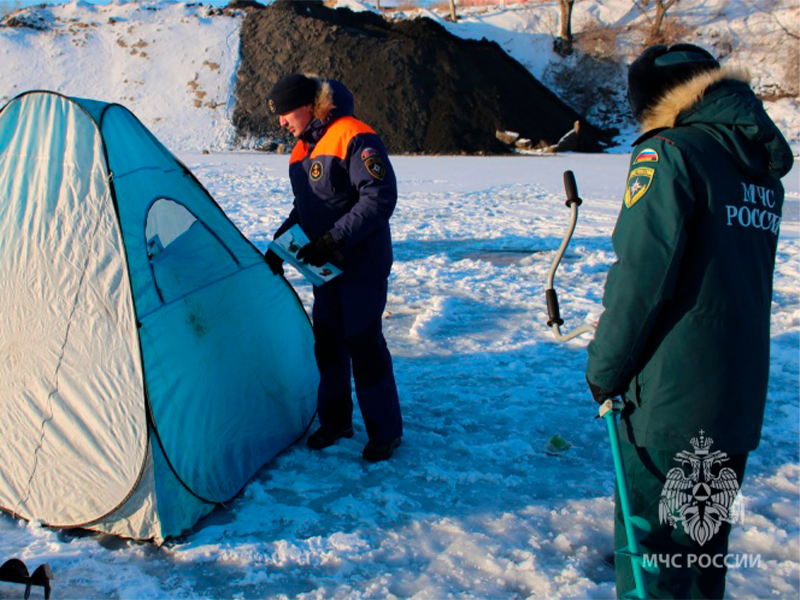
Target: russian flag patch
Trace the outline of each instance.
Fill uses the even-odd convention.
[[[634,160],[633,164],[636,164],[646,162],[658,162],[659,159],[658,154],[655,150],[648,148],[641,151]]]

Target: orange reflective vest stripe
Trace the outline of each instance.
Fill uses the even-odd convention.
[[[311,153],[311,159],[320,156],[331,156],[341,159],[346,157],[348,145],[355,135],[367,133],[374,134],[374,130],[366,124],[350,116],[345,116],[332,123]],[[290,163],[300,162],[308,156],[308,143],[301,139],[293,149],[290,159]]]

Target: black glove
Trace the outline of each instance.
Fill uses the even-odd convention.
[[[283,264],[284,260],[271,249],[268,249],[265,255],[265,259],[271,271],[276,275],[283,275],[284,273]]]
[[[321,267],[326,263],[335,260],[340,261],[342,256],[337,243],[330,231],[319,238],[302,247],[297,254],[297,259],[314,266]]]
[[[602,405],[607,399],[612,398],[617,395],[615,393],[604,390],[587,379],[586,380],[589,388],[593,397],[595,401],[598,405]]]

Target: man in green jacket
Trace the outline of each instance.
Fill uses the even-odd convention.
[[[587,380],[596,402],[623,395],[621,433],[633,514],[648,520],[652,530],[641,542],[646,561],[660,566],[660,575],[648,577],[649,597],[723,597],[731,523],[742,517],[733,501],[741,484],[748,453],[759,445],[768,384],[772,282],[784,194],[780,179],[792,168],[793,156],[789,146],[749,87],[747,71],[721,66],[709,52],[689,44],[650,47],[629,67],[628,102],[644,134],[635,142],[622,208],[612,237],[617,260],[608,273],[603,301],[604,310],[589,350]],[[617,594],[621,596],[634,588],[629,558],[616,557]],[[614,542],[619,549],[627,544],[618,501]]]

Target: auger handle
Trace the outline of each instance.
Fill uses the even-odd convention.
[[[566,334],[561,334],[560,327],[564,322],[560,315],[557,293],[554,288],[554,282],[556,271],[571,239],[577,222],[578,214],[578,207],[583,203],[578,194],[576,181],[572,171],[568,170],[564,174],[564,183],[567,199],[565,203],[567,207],[571,209],[571,217],[563,239],[551,266],[548,276],[547,287],[545,291],[549,319],[547,325],[552,328],[557,340],[566,341],[585,333],[594,333],[595,327],[590,324],[585,324]]]
[[[565,203],[568,208],[571,208],[573,204],[580,206],[583,202],[578,194],[576,181],[573,173],[570,169],[563,173],[565,190],[567,199]]]
[[[556,291],[552,287],[545,290],[548,315],[549,319],[547,322],[548,327],[552,327],[554,324],[560,326],[564,324],[564,320],[560,316],[560,310]]]

